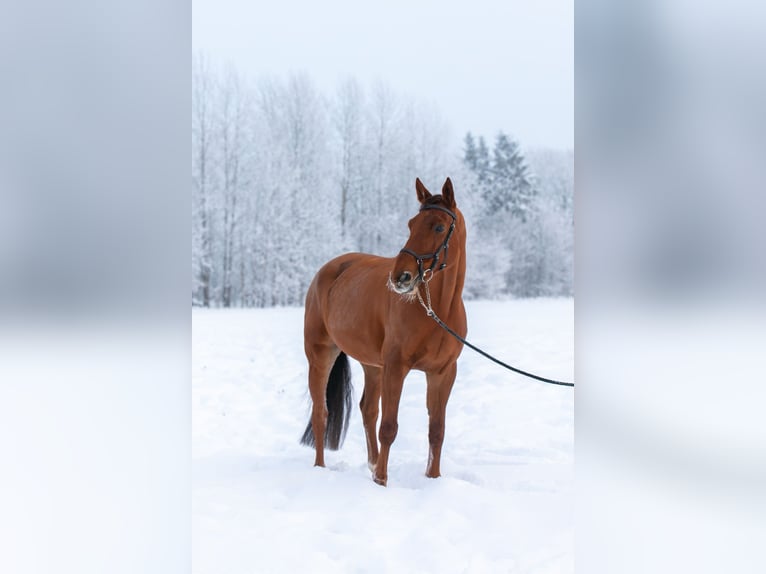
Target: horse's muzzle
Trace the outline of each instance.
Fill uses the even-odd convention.
[[[415,287],[417,283],[417,279],[410,271],[404,270],[396,278],[390,277],[390,286],[397,294],[406,294],[411,292]]]

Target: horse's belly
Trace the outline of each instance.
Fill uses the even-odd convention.
[[[362,364],[366,365],[382,367],[383,364],[380,353],[371,353],[368,348],[359,346],[347,346],[339,345],[339,348],[345,353]]]
[[[329,325],[329,334],[337,346],[347,355],[364,364],[382,366],[382,337],[367,326],[358,324],[354,325],[342,320],[333,327]]]

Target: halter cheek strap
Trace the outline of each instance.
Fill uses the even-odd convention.
[[[432,210],[439,210],[445,212],[452,218],[452,222],[445,238],[441,245],[432,253],[418,254],[411,250],[406,248],[401,249],[399,253],[405,253],[414,257],[418,265],[418,280],[423,281],[426,273],[431,272],[432,274],[438,263],[441,251],[444,250],[444,260],[438,268],[440,270],[444,269],[447,263],[448,247],[449,241],[454,230],[456,221],[456,215],[450,210],[444,207],[437,205],[423,205],[419,211]],[[433,259],[429,268],[424,269],[424,261],[428,259]]]

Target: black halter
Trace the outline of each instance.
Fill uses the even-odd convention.
[[[426,272],[433,272],[439,261],[440,252],[444,250],[444,260],[438,268],[440,270],[445,268],[448,254],[448,244],[451,236],[454,231],[456,220],[456,215],[450,210],[444,207],[437,205],[423,205],[419,211],[429,210],[433,209],[442,211],[448,214],[452,218],[452,222],[444,240],[440,246],[432,253],[418,254],[406,248],[401,249],[399,253],[405,253],[414,257],[418,265],[418,277],[419,281],[423,281]],[[433,259],[429,268],[424,270],[423,262],[428,259]]]

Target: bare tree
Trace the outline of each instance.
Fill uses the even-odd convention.
[[[362,192],[363,170],[363,116],[364,96],[358,82],[354,79],[348,79],[341,84],[337,91],[333,117],[339,148],[338,152],[340,159],[338,178],[340,193],[340,220],[342,237],[344,246],[349,244],[352,226],[350,219],[358,214],[357,204],[352,203],[352,199],[356,199]],[[355,248],[359,249],[358,245],[359,237],[354,237]]]
[[[222,251],[221,302],[224,307],[229,307],[232,303],[233,274],[235,254],[234,248],[237,235],[240,215],[239,208],[242,180],[242,162],[244,151],[244,132],[246,125],[246,97],[239,77],[233,68],[228,68],[219,90],[220,111],[216,121],[220,140],[221,154],[222,204]]]
[[[364,248],[374,252],[380,252],[384,227],[383,222],[385,211],[386,180],[392,154],[392,139],[395,119],[397,111],[395,97],[389,87],[379,82],[373,89],[370,113],[370,128],[369,132],[373,146],[373,165],[371,186],[372,194],[371,200],[368,204],[372,209],[370,220],[374,222],[370,230],[370,241]]]
[[[209,306],[211,301],[212,247],[210,207],[211,183],[210,179],[212,148],[213,144],[211,137],[213,82],[208,64],[203,54],[193,57],[192,70],[192,172],[194,183],[193,190],[193,201],[197,208],[193,210],[193,224],[198,227],[198,251],[192,255],[196,257],[197,281],[201,297],[199,302],[204,306]]]

